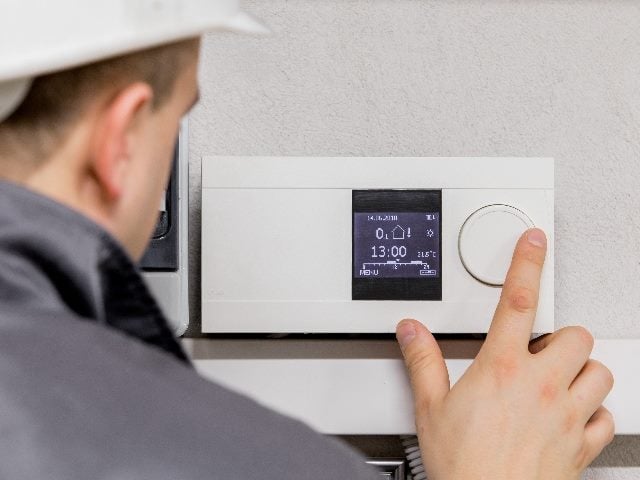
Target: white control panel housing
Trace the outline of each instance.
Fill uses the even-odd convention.
[[[437,333],[483,333],[488,330],[517,238],[532,225],[542,228],[548,236],[548,252],[543,274],[535,334],[554,330],[553,266],[554,174],[553,158],[459,158],[373,157],[369,158],[241,157],[204,157],[202,164],[202,330],[206,333],[392,333],[401,318],[417,318]],[[394,279],[403,268],[414,278],[429,276],[436,287],[430,299],[385,298],[386,285],[423,289],[421,280]],[[417,261],[406,236],[412,224],[415,235],[439,235],[440,245],[432,242],[427,257]],[[401,192],[429,193],[441,203],[423,209],[394,205]],[[383,216],[391,221],[375,231],[385,248],[376,244],[371,233],[362,241],[358,221],[383,221]],[[356,220],[359,207],[354,204],[360,192],[384,192],[373,206],[364,206],[365,220]],[[373,285],[376,294],[366,300],[357,299],[357,282]],[[358,259],[370,249],[374,267],[360,266]],[[353,280],[361,275],[371,275],[368,280]],[[421,220],[438,222],[432,228]],[[424,218],[415,220],[419,211]]]

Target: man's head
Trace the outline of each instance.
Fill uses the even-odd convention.
[[[136,260],[142,255],[155,224],[161,193],[167,182],[180,119],[197,101],[197,69],[199,41],[194,39],[175,43],[36,78],[28,95],[18,109],[0,125],[0,177],[19,183],[77,209],[103,226],[115,236]]]

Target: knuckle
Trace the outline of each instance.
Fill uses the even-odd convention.
[[[592,368],[597,372],[603,385],[607,391],[611,391],[614,385],[615,380],[613,374],[610,369],[600,362],[596,360],[591,359],[590,362],[593,366]]]
[[[517,377],[521,369],[521,360],[516,354],[510,351],[504,351],[497,354],[493,355],[489,362],[490,367],[494,377],[500,383],[504,383],[512,381],[513,379]]]
[[[605,381],[605,385],[607,386],[607,390],[610,392],[613,388],[615,384],[615,378],[613,374],[610,369],[609,369],[603,365],[604,369]]]
[[[601,447],[603,448],[611,444],[615,439],[615,426],[613,422],[610,422],[607,427],[607,429],[603,437],[602,442],[603,442]]]
[[[414,402],[415,423],[416,427],[416,432],[420,432],[421,425],[422,421],[428,414],[430,409],[430,405],[426,398],[419,397],[415,397]]]
[[[607,410],[607,429],[604,440],[604,446],[611,444],[615,438],[615,422],[612,414]]]
[[[570,327],[566,327],[571,335],[576,338],[579,344],[587,348],[591,351],[594,345],[594,338],[590,331],[584,327],[580,326],[574,326]]]
[[[436,353],[432,351],[417,351],[408,357],[406,361],[408,369],[412,374],[430,369],[433,366],[439,361],[438,357]]]
[[[522,314],[529,314],[537,308],[538,296],[536,291],[530,287],[519,285],[507,289],[504,294],[506,297],[506,302],[510,309]]]
[[[539,397],[542,405],[546,406],[551,404],[555,401],[558,396],[559,392],[559,387],[555,381],[544,381],[539,386]]]
[[[598,422],[600,423],[599,432],[596,438],[598,442],[597,448],[601,449],[613,442],[615,438],[615,422],[612,413],[604,407],[600,407],[593,417],[598,417]]]

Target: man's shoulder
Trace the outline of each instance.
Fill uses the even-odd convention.
[[[116,372],[122,367],[127,366],[122,372],[129,375],[119,375],[113,378],[122,380],[135,372],[160,370],[165,376],[170,371],[181,377],[185,372],[192,372],[191,368],[160,349],[141,342],[123,332],[99,323],[92,319],[84,319],[63,308],[39,309],[11,309],[0,310],[0,356],[7,360],[7,366],[12,366],[11,361],[30,372],[29,379],[41,369],[57,368],[70,374],[80,375],[84,372],[98,374],[109,380],[107,367]]]
[[[322,477],[372,478],[359,457],[344,447],[317,434],[298,422],[261,407],[251,400],[203,379],[191,368],[162,351],[106,327],[57,311],[0,311],[0,428],[9,433],[0,437],[0,473],[3,478],[40,478],[46,471],[46,478],[155,478],[160,479],[191,478],[281,478],[314,479]],[[27,450],[29,459],[16,462]]]

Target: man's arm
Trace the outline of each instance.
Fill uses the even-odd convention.
[[[613,385],[613,376],[605,366],[589,358],[593,345],[593,337],[583,327],[567,327],[529,344],[537,307],[541,272],[546,253],[546,239],[542,231],[532,228],[519,239],[487,339],[474,362],[460,380],[451,388],[443,356],[433,336],[423,325],[414,320],[405,320],[398,325],[397,334],[411,378],[416,408],[416,424],[423,458],[430,480],[472,479],[578,479],[581,473],[614,437],[613,417],[601,404]]]

